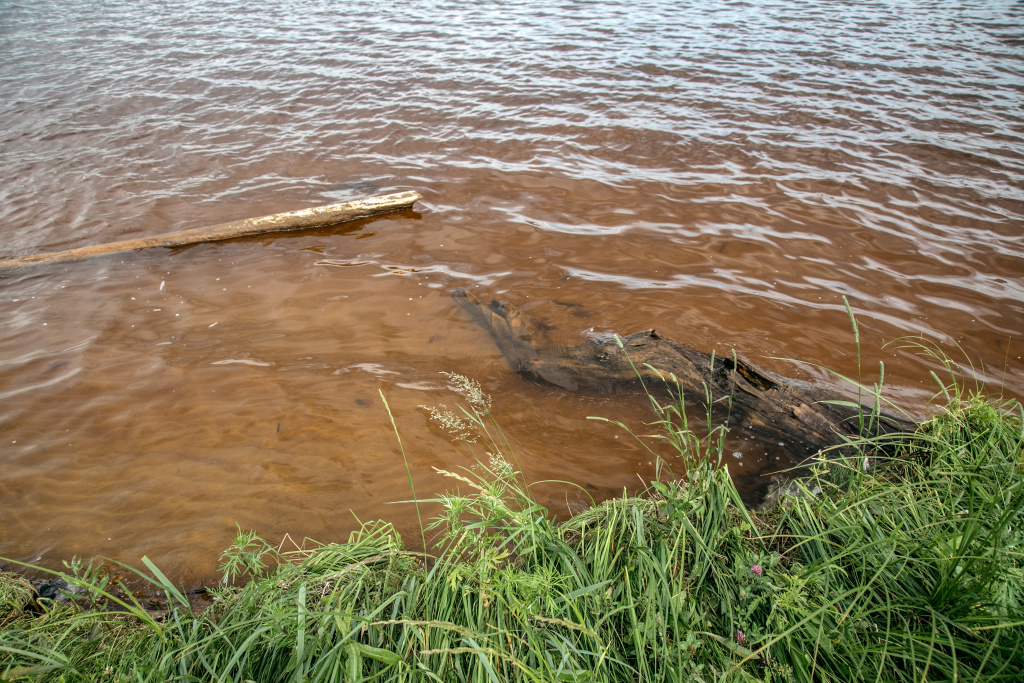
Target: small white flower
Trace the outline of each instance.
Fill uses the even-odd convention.
[[[449,378],[453,385],[454,390],[464,395],[469,401],[474,410],[478,413],[485,413],[489,411],[491,406],[491,397],[482,391],[480,384],[476,381],[462,375],[456,373],[446,372],[439,373]]]

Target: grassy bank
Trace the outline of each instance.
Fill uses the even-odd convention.
[[[151,566],[147,575],[166,592],[169,609],[157,617],[90,571],[80,570],[78,602],[93,609],[34,600],[30,588],[12,574],[0,580],[0,671],[2,680],[125,681],[850,681],[1021,681],[1024,670],[1024,618],[1022,422],[1020,405],[951,395],[948,409],[884,456],[870,440],[817,467],[798,487],[799,495],[768,512],[746,510],[720,460],[721,430],[702,440],[693,435],[676,406],[659,406],[660,436],[676,447],[686,475],[673,477],[667,468],[646,496],[611,499],[561,524],[533,500],[489,419],[485,396],[472,396],[466,415],[437,414],[453,428],[483,435],[485,446],[479,467],[455,475],[463,492],[441,497],[444,513],[427,524],[425,535],[439,544],[432,558],[408,551],[387,523],[368,524],[345,542],[282,555],[255,537],[243,535],[225,555],[225,572],[242,585],[217,591],[211,608],[196,616],[184,595]]]

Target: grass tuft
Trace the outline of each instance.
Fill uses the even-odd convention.
[[[106,584],[89,587],[87,579],[70,577],[86,589],[66,605],[32,600],[22,578],[0,573],[0,679],[34,681],[729,681],[1019,681],[1024,670],[1024,428],[1020,404],[952,391],[945,411],[893,446],[876,437],[856,441],[850,454],[818,462],[780,507],[763,512],[745,508],[720,458],[724,428],[700,439],[690,432],[681,401],[654,406],[660,434],[679,453],[645,495],[608,500],[560,524],[531,496],[486,403],[468,387],[462,427],[476,430],[486,448],[475,468],[449,474],[465,490],[434,498],[443,511],[422,529],[434,534],[435,555],[407,552],[392,525],[378,522],[362,526],[344,542],[284,553],[242,531],[224,557],[227,579],[248,578],[242,586],[216,589],[212,608],[195,615],[154,565],[139,573],[167,593],[168,611],[157,618]]]

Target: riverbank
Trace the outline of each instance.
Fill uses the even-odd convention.
[[[188,598],[150,564],[147,575],[167,596],[160,613],[116,592],[100,574],[82,569],[68,580],[82,591],[65,606],[35,599],[22,580],[7,574],[0,585],[0,667],[4,680],[326,680],[547,681],[701,680],[824,681],[1018,680],[1024,664],[1024,472],[1021,405],[953,392],[947,410],[895,444],[893,456],[882,456],[877,440],[865,439],[850,453],[817,463],[810,477],[796,484],[800,494],[765,512],[746,509],[720,460],[721,430],[698,441],[675,406],[661,406],[661,436],[675,446],[688,474],[676,479],[667,467],[646,496],[613,499],[559,524],[532,499],[482,405],[469,409],[470,425],[486,437],[488,458],[472,471],[452,474],[464,492],[440,497],[445,513],[425,525],[423,534],[441,545],[433,558],[406,551],[398,534],[386,523],[367,524],[346,542],[286,554],[245,533],[223,558],[225,577],[240,586],[213,591],[211,607],[196,615]]]

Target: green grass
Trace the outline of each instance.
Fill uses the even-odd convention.
[[[654,404],[660,433],[680,454],[645,495],[608,500],[560,524],[532,498],[484,402],[463,410],[460,427],[483,435],[478,467],[453,475],[463,490],[435,498],[443,510],[423,531],[438,544],[432,556],[407,551],[388,523],[367,524],[344,542],[286,554],[242,531],[224,557],[226,579],[246,578],[241,586],[218,589],[211,609],[193,615],[184,596],[147,560],[149,580],[166,592],[169,610],[158,618],[89,567],[68,575],[86,587],[84,607],[33,603],[16,575],[0,574],[0,679],[54,681],[735,681],[1020,681],[1024,676],[1024,528],[1024,439],[1020,404],[952,393],[947,409],[885,455],[876,439],[864,439],[852,454],[818,462],[796,496],[770,512],[747,510],[720,461],[724,429],[699,439],[689,430],[681,404]]]

